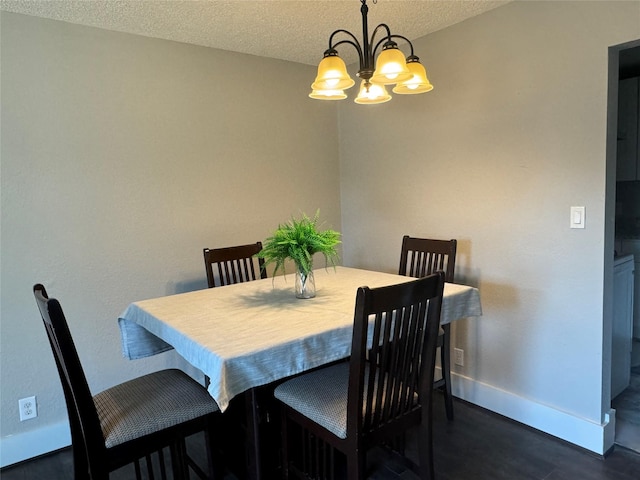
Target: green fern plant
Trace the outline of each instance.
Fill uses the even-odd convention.
[[[337,245],[341,243],[339,232],[330,229],[318,231],[319,209],[311,220],[304,212],[301,219],[292,218],[289,222],[280,225],[263,243],[263,249],[256,255],[265,260],[265,267],[270,264],[275,264],[274,275],[279,271],[285,272],[285,261],[290,258],[305,278],[313,269],[313,254],[318,253],[323,253],[327,265],[330,263],[335,266],[338,257]]]

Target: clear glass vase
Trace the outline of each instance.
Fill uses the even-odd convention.
[[[316,291],[314,275],[313,270],[309,271],[306,275],[301,271],[297,268],[295,276],[295,297],[302,299],[314,298],[316,295]]]

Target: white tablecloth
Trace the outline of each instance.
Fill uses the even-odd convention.
[[[314,270],[317,295],[314,299],[297,299],[294,295],[294,275],[289,275],[157,298],[133,303],[123,313],[119,319],[124,357],[131,359],[142,358],[173,348],[190,363],[204,372],[210,379],[208,390],[224,412],[233,396],[254,387],[263,385],[348,356],[350,352],[356,289],[361,286],[375,287],[414,280],[409,277],[344,267]],[[441,323],[482,314],[478,289],[464,285],[445,284]]]

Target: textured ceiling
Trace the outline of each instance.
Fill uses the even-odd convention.
[[[237,0],[233,1],[197,0],[0,0],[0,8],[5,11],[19,13],[129,33],[314,65],[322,58],[322,53],[328,46],[329,36],[335,29],[346,28],[362,40],[362,26],[359,0],[331,0],[327,1],[305,0],[294,1],[266,0]],[[377,24],[385,22],[393,33],[402,35],[412,40],[502,5],[511,0],[429,0],[415,1],[393,0],[369,0],[369,35]],[[355,50],[346,45],[339,53],[349,62],[356,61]]]

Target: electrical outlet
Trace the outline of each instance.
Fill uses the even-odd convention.
[[[464,366],[464,350],[459,348],[454,348],[454,361],[455,365],[462,366]]]
[[[34,396],[30,396],[19,400],[19,413],[20,421],[23,421],[37,417],[37,410],[36,397]]]

